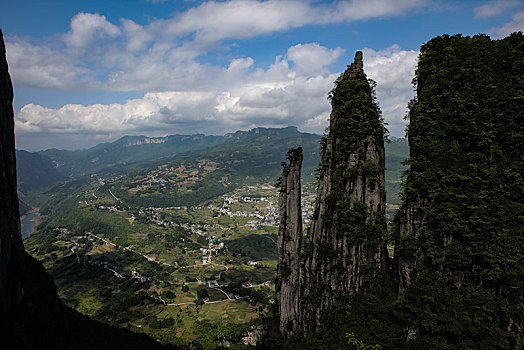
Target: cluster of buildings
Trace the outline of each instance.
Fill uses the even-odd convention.
[[[230,217],[252,217],[258,219],[249,222],[245,225],[254,229],[258,228],[258,225],[274,226],[278,224],[278,208],[273,204],[271,200],[265,197],[255,197],[243,196],[239,199],[229,196],[222,196],[223,201],[221,205],[216,205],[210,204],[207,208],[215,211],[220,215],[226,215]],[[256,209],[254,212],[243,210],[232,211],[230,205],[238,202],[249,203],[254,203],[267,202],[266,213],[262,213]]]
[[[220,242],[220,243],[216,242],[216,237],[212,235],[209,239],[208,246],[207,248],[199,248],[202,252],[202,263],[205,264],[211,263],[211,259],[213,254],[217,255],[219,251],[225,247],[224,242]]]

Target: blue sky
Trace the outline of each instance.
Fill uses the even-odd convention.
[[[377,82],[377,97],[392,136],[403,136],[405,106],[414,93],[411,83],[420,45],[437,35],[486,33],[495,38],[502,38],[513,31],[524,30],[524,4],[522,0],[459,1],[445,0],[359,0],[337,1],[233,0],[227,1],[139,0],[117,1],[16,1],[0,1],[0,26],[3,30],[11,76],[15,87],[15,127],[17,148],[31,150],[53,148],[79,149],[116,139],[124,135],[219,134],[261,126],[268,127],[297,126],[301,131],[322,133],[328,123],[330,107],[326,98],[336,78],[351,61],[356,50],[364,50],[365,72]]]

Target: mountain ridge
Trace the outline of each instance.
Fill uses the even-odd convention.
[[[246,131],[238,131],[220,136],[199,134],[187,135],[173,135],[157,138],[142,135],[138,136],[125,136],[111,143],[102,143],[86,150],[73,151],[67,150],[51,149],[35,152],[29,152],[17,149],[17,153],[25,155],[18,160],[20,191],[25,194],[34,190],[40,190],[51,184],[83,176],[112,170],[121,171],[135,167],[142,168],[152,167],[161,163],[189,157],[205,157],[209,155],[217,156],[226,161],[228,151],[233,158],[240,155],[247,157],[247,146],[256,148],[262,156],[265,150],[274,149],[275,153],[280,142],[282,149],[278,148],[278,155],[274,154],[271,162],[275,167],[274,175],[278,176],[277,165],[286,157],[283,150],[304,145],[304,168],[306,177],[312,178],[320,160],[320,149],[318,145],[321,135],[310,133],[300,132],[296,126],[282,128],[256,128]],[[400,189],[400,176],[404,167],[399,163],[407,157],[407,144],[402,144],[403,138],[386,143],[387,160],[393,161],[388,166],[392,171],[389,191],[394,203],[398,201],[397,193]],[[164,140],[160,143],[141,143],[141,141],[153,139]],[[35,174],[41,174],[39,182],[35,183]],[[390,155],[389,150],[401,153]],[[37,164],[32,160],[40,160]],[[394,151],[400,147],[400,151]],[[265,156],[270,157],[269,152]]]

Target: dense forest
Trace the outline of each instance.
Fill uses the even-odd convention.
[[[464,348],[500,349],[517,348],[523,344],[524,240],[523,231],[524,162],[522,156],[524,145],[524,122],[522,105],[524,93],[524,37],[520,32],[502,40],[492,40],[484,34],[472,37],[450,36],[437,37],[422,46],[416,77],[417,96],[410,104],[408,135],[411,153],[402,209],[398,214],[396,267],[399,271],[400,309],[404,328],[409,330],[408,340],[415,345],[427,344],[434,348]]]

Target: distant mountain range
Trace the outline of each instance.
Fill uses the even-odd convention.
[[[306,181],[313,181],[319,161],[319,147],[320,135],[299,132],[295,126],[285,128],[257,128],[247,131],[239,131],[221,136],[207,136],[202,134],[190,135],[172,135],[164,137],[125,136],[111,143],[103,143],[86,150],[75,151],[52,149],[32,153],[22,150],[17,150],[18,183],[22,195],[41,190],[53,184],[97,173],[112,172],[124,173],[151,168],[161,164],[183,159],[211,159],[223,165],[233,167],[237,173],[254,177],[278,177],[281,170],[281,162],[285,160],[286,151],[291,148],[300,147],[304,148],[304,158],[303,173]],[[400,187],[401,161],[407,157],[407,142],[403,139],[397,139],[386,145],[386,165],[391,172],[388,177],[392,198],[397,198],[397,193]]]

